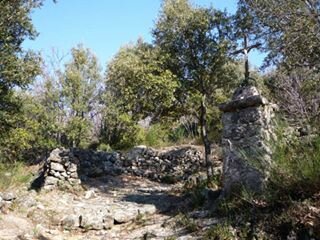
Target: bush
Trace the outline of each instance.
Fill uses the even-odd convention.
[[[112,150],[112,149],[109,144],[107,144],[101,143],[97,148],[97,150],[108,152],[111,152]]]
[[[175,143],[183,141],[187,136],[188,138],[188,134],[184,126],[181,125],[171,131],[169,134],[169,137],[170,141],[171,141]]]
[[[155,125],[151,125],[148,129],[146,129],[144,135],[145,133],[144,140],[144,144],[153,147],[160,147],[168,144],[168,129],[164,126],[160,124],[153,124]]]
[[[33,138],[30,132],[27,130],[23,128],[14,128],[9,131],[9,133],[0,140],[1,147],[0,150],[0,163],[7,163],[12,162],[10,163],[16,162],[23,159],[23,155],[27,150],[31,148],[31,147],[30,143]]]
[[[115,125],[112,125],[108,126],[108,138],[102,143],[109,144],[113,149],[120,150],[126,150],[131,148],[142,143],[144,139],[143,129],[135,122],[129,114],[122,114],[118,116],[117,115]]]
[[[311,140],[304,141],[300,140],[287,144],[279,144],[276,149],[274,157],[275,166],[272,170],[270,180],[270,187],[274,190],[283,193],[287,193],[293,197],[304,195],[309,195],[318,191],[320,191],[320,138],[319,136]]]
[[[15,187],[29,183],[33,175],[29,172],[24,164],[20,162],[16,162],[18,163],[10,164],[4,163],[0,163],[0,191],[3,191],[10,188]]]

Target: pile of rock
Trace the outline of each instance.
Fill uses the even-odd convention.
[[[198,148],[191,146],[178,147],[161,150],[157,150],[143,146],[139,146],[134,148],[126,154],[121,157],[125,171],[134,175],[148,178],[155,181],[168,182],[175,182],[188,179],[187,178],[191,175],[197,172],[204,171],[205,169],[205,164],[202,151]]]
[[[80,184],[81,182],[78,175],[79,159],[73,156],[73,152],[67,149],[61,148],[57,148],[51,152],[49,157],[46,162],[44,168],[45,169],[44,174],[45,179],[44,180],[44,189],[50,189],[57,186],[61,185],[70,184],[71,186]]]
[[[157,150],[144,146],[138,146],[125,153],[119,153],[115,152],[111,153],[99,151],[97,152],[90,150],[69,150],[61,148],[53,150],[47,160],[44,173],[45,180],[44,183],[45,188],[50,188],[67,183],[71,185],[79,184],[81,179],[92,178],[111,175],[115,176],[124,173],[136,176],[149,178],[154,181],[165,182],[171,183],[187,179],[193,174],[198,172],[205,171],[205,164],[202,150],[198,147],[190,146],[186,146]]]
[[[5,213],[9,208],[12,204],[13,202],[16,198],[16,194],[12,192],[0,192],[0,213]]]

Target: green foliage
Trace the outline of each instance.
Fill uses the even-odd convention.
[[[293,142],[286,144],[280,144],[277,146],[274,159],[276,164],[271,174],[271,190],[273,190],[276,195],[285,193],[293,198],[307,196],[316,192],[319,191],[320,177],[320,137],[315,137],[317,138],[303,142]]]
[[[31,175],[30,171],[26,170],[26,166],[22,163],[21,162],[17,162],[13,164],[3,163],[0,162],[0,191],[4,191],[7,189],[14,188],[29,183],[31,180],[32,175]]]
[[[229,225],[225,223],[220,223],[213,227],[212,227],[205,232],[203,240],[228,240],[235,239],[235,237],[231,230]],[[243,239],[245,238],[240,238]]]
[[[108,114],[108,121],[105,119],[106,122],[103,130],[105,133],[101,141],[106,144],[110,145],[112,149],[121,150],[125,150],[142,143],[144,139],[144,131],[136,122],[132,120],[132,116],[128,114],[123,113],[118,115],[113,115]]]
[[[14,128],[9,131],[1,141],[2,146],[0,150],[0,162],[15,162],[22,159],[24,151],[30,148],[31,147],[30,143],[33,138],[32,133],[26,130],[28,129],[20,128]]]
[[[193,232],[197,231],[199,227],[198,226],[193,219],[192,219],[185,214],[181,213],[176,216],[177,220],[177,225],[179,225],[185,227],[187,231],[192,232]]]
[[[112,151],[112,149],[109,144],[102,143],[100,144],[99,145],[97,149],[98,150],[108,152]]]
[[[39,74],[40,70],[39,66],[40,58],[37,54],[23,51],[22,46],[23,41],[28,38],[32,39],[36,37],[36,32],[29,17],[33,9],[39,7],[42,3],[42,1],[36,0],[23,0],[19,1],[0,1],[0,8],[1,13],[0,18],[0,98],[0,134],[6,134],[7,129],[14,127],[14,116],[19,110],[21,106],[20,99],[14,93],[15,89],[20,88],[24,88],[33,81],[35,77]]]
[[[95,107],[99,100],[100,94],[100,89],[102,82],[102,78],[100,74],[100,68],[96,56],[88,49],[86,49],[80,45],[71,50],[72,54],[72,60],[64,67],[66,68],[62,84],[62,95],[65,101],[65,109],[67,112],[68,119],[66,129],[66,134],[69,144],[74,147],[80,147],[88,144],[89,138],[93,135],[90,134],[91,126],[91,115],[95,109]]]
[[[210,174],[209,168],[210,142],[208,135],[208,108],[212,106],[217,106],[213,93],[220,88],[227,89],[237,80],[230,68],[229,64],[231,60],[228,53],[232,46],[229,40],[229,33],[230,19],[225,12],[218,11],[211,7],[207,8],[197,7],[193,6],[188,0],[165,0],[155,27],[153,31],[155,45],[159,47],[161,53],[167,56],[166,63],[171,72],[175,74],[178,78],[180,83],[180,87],[176,93],[177,98],[182,107],[182,115],[191,115],[196,117],[199,121],[201,132],[201,136],[205,149],[205,156],[208,178]]]
[[[226,53],[230,46],[228,40],[228,35],[227,31],[228,25],[228,18],[225,13],[216,10],[212,8],[206,8],[194,7],[186,0],[174,1],[168,0],[164,1],[161,13],[154,30],[155,44],[160,47],[161,53],[170,56],[167,59],[169,69],[178,77],[181,84],[180,96],[185,102],[186,98],[183,95],[191,99],[198,98],[198,104],[200,99],[195,95],[204,94],[210,96],[211,92],[223,85],[226,89],[235,79],[229,78],[232,73],[228,71],[228,65],[229,59]]]
[[[164,126],[160,124],[153,124],[155,125],[151,125],[149,128],[145,129],[144,144],[148,146],[155,147],[160,147],[166,145],[168,142],[168,129]]]
[[[3,137],[0,141],[1,142],[0,155],[0,162],[13,162],[23,160],[33,160],[55,147],[59,146],[57,139],[57,135],[59,130],[58,126],[51,117],[52,112],[48,112],[38,99],[20,91],[19,97],[24,103],[21,109],[20,114],[16,114],[14,119],[15,123],[14,124],[15,128],[11,128]]]
[[[268,1],[260,0],[245,0],[245,2],[256,26],[255,31],[256,35],[261,39],[264,44],[263,48],[269,52],[267,60],[277,64],[281,63],[290,68],[294,68],[300,66],[314,67],[319,68],[319,63],[318,59],[320,47],[319,42],[319,34],[320,24],[319,15],[320,7],[319,2],[314,0],[309,1],[291,0],[293,1],[279,0],[272,0]]]
[[[167,69],[163,68],[164,60],[166,55],[160,54],[158,49],[140,40],[139,39],[135,45],[128,46],[121,48],[117,54],[107,66],[106,79],[107,90],[112,101],[121,112],[131,112],[134,120],[139,120],[149,116],[156,118],[159,114],[163,117],[170,112],[170,109],[175,101],[174,91],[179,86],[176,77]]]

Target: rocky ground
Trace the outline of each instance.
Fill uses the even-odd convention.
[[[186,214],[191,200],[180,192],[183,187],[181,183],[172,185],[156,182],[143,178],[127,175],[120,175],[90,179],[76,189],[57,189],[50,191],[43,190],[39,192],[32,190],[18,190],[1,193],[0,239],[46,239],[50,240],[67,239],[173,239],[202,239],[198,232],[192,234],[189,228],[196,226],[197,230],[205,229],[215,224],[216,220],[208,217],[207,211],[189,212],[195,218],[191,221]]]

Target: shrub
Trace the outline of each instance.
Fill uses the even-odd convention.
[[[163,146],[168,144],[168,129],[164,126],[160,124],[153,124],[155,125],[151,125],[146,131],[145,129],[144,143],[149,146],[154,147],[158,147]]]
[[[109,144],[101,143],[97,148],[97,150],[108,152],[111,152],[112,150],[112,149]]]
[[[1,144],[0,153],[0,162],[4,163],[4,162],[8,163],[9,162],[15,162],[23,159],[23,153],[27,150],[31,148],[30,142],[33,138],[30,132],[23,128],[14,128],[9,131],[9,133],[0,140]]]
[[[10,188],[15,187],[29,183],[33,175],[29,172],[24,164],[20,162],[19,162],[12,164],[4,163],[0,163],[0,191],[2,191]]]
[[[230,228],[230,226],[225,223],[220,223],[222,224],[217,224],[217,225],[207,230],[204,235],[204,240],[226,240],[235,239],[235,237]]]
[[[272,190],[279,191],[290,194],[293,197],[299,195],[309,195],[320,190],[320,138],[319,136],[314,139],[305,142],[301,141],[297,141],[290,144],[279,144],[276,149],[274,157],[275,166],[272,170],[270,180],[270,187]]]
[[[198,226],[194,220],[189,217],[185,214],[180,213],[180,214],[177,215],[177,225],[179,225],[185,227],[188,232],[193,232],[197,231],[199,227]]]

